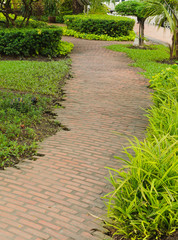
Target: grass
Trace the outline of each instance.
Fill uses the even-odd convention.
[[[53,105],[57,102],[59,98],[62,98],[62,88],[65,82],[65,78],[68,74],[70,69],[70,60],[62,60],[58,61],[51,61],[47,62],[37,61],[0,61],[0,86],[1,90],[0,95],[0,150],[1,148],[0,157],[0,168],[4,169],[6,167],[11,166],[19,162],[23,158],[31,156],[36,153],[37,143],[45,137],[53,134],[61,128],[61,124],[56,120],[52,110]]]
[[[150,79],[150,87],[154,89],[153,98],[154,105],[148,110],[147,116],[149,120],[149,124],[144,141],[140,141],[136,138],[130,142],[130,147],[123,149],[128,158],[123,159],[116,157],[125,163],[122,169],[110,169],[110,181],[113,186],[114,190],[105,196],[107,200],[108,214],[109,221],[107,222],[106,227],[114,239],[145,240],[156,240],[177,239],[177,221],[178,217],[177,192],[177,177],[178,155],[178,65],[172,66],[155,62],[168,58],[167,49],[163,46],[152,46],[153,50],[144,50],[127,48],[131,45],[116,45],[108,48],[113,50],[125,52],[136,62],[132,66],[140,67],[147,71],[142,73]]]
[[[117,45],[107,46],[106,48],[111,50],[121,52],[125,52],[130,58],[134,60],[134,62],[132,65],[132,66],[137,67],[139,67],[146,71],[140,73],[143,74],[148,78],[151,79],[151,77],[155,75],[163,70],[167,67],[169,67],[169,65],[167,64],[163,64],[158,61],[161,61],[167,59],[168,61],[169,57],[169,48],[165,46],[161,45],[151,45],[152,50],[146,49],[147,50],[141,49],[136,49],[130,48],[134,46],[130,44],[126,44],[128,45]]]
[[[47,62],[37,61],[0,61],[0,88],[12,89],[13,90],[27,92],[45,94],[52,95],[56,95],[60,91],[60,87],[58,83],[65,77],[69,70],[69,66],[70,60],[62,60],[60,61],[51,61]]]

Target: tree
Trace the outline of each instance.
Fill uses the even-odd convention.
[[[120,15],[135,16],[137,17],[137,20],[139,24],[139,46],[143,46],[144,42],[144,25],[145,21],[148,16],[149,15],[145,16],[144,9],[145,11],[145,2],[141,1],[138,1],[135,0],[131,1],[125,1],[116,5],[115,9]]]
[[[15,20],[16,20],[18,15],[19,15],[23,16],[23,20],[21,23],[21,27],[25,22],[25,25],[28,25],[29,20],[32,13],[32,5],[35,1],[36,2],[40,0],[13,0],[0,0],[0,12],[5,16],[6,20],[6,25],[8,28],[11,22],[12,26],[16,27],[16,23]]]
[[[151,16],[149,15],[156,16],[155,21],[157,25],[158,23],[158,27],[162,26],[165,21],[167,21],[169,24],[172,35],[172,43],[170,47],[170,57],[171,59],[175,58],[178,59],[178,19],[177,15],[178,9],[178,4],[177,0],[145,0],[146,6],[145,4],[146,12],[146,16]]]

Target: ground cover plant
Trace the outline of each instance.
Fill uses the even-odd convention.
[[[128,159],[122,159],[125,164],[121,170],[109,169],[114,172],[111,175],[110,181],[114,187],[114,191],[109,194],[108,209],[108,215],[112,220],[107,224],[115,228],[115,239],[121,239],[120,235],[127,239],[166,239],[166,236],[174,234],[177,226],[177,176],[178,152],[178,100],[178,68],[176,65],[163,71],[159,74],[152,78],[150,82],[151,86],[155,90],[153,97],[154,104],[149,111],[149,125],[145,140],[142,142],[137,139],[130,141],[131,146],[125,149]],[[131,148],[134,154],[129,153]]]
[[[60,105],[59,101],[63,96],[62,88],[64,84],[66,76],[69,74],[70,66],[70,60],[61,60],[59,61],[0,61],[0,90],[1,88],[0,97],[0,150],[1,148],[0,157],[0,168],[2,168],[16,164],[22,158],[36,154],[37,142],[42,140],[46,136],[51,135],[61,128],[61,124],[55,120],[55,114],[51,113],[54,106]]]
[[[114,188],[112,192],[106,195],[108,211],[108,216],[111,220],[107,222],[107,227],[113,238],[118,239],[140,240],[177,239],[177,212],[178,208],[177,201],[177,176],[178,154],[178,66],[162,64],[164,68],[159,68],[160,72],[153,76],[157,72],[156,67],[152,67],[154,73],[149,72],[150,82],[150,87],[154,89],[152,97],[154,105],[147,111],[147,116],[149,120],[149,125],[146,134],[146,138],[141,142],[136,138],[130,142],[130,146],[124,149],[127,158],[115,157],[123,161],[123,168],[119,170],[110,168],[110,181]],[[131,56],[136,60],[140,57],[140,52],[138,56],[134,51],[133,56],[129,51],[129,56]],[[141,61],[136,63],[136,66],[141,66]],[[154,55],[154,60],[158,59]],[[148,64],[151,58],[148,58]],[[142,60],[146,59],[145,55]],[[160,61],[160,56],[157,57]],[[144,54],[142,49],[141,53]],[[131,49],[133,52],[135,49]],[[148,72],[150,67],[148,66]]]
[[[113,37],[109,36],[106,34],[99,34],[101,35],[91,34],[83,33],[76,31],[72,29],[68,29],[67,27],[62,27],[63,31],[63,35],[66,36],[72,36],[76,38],[79,38],[91,40],[95,40],[112,41],[134,41],[135,37],[135,35],[134,31],[131,31],[128,36],[123,36]]]
[[[114,16],[110,16],[106,14],[100,15],[94,14],[90,14],[92,15],[72,15],[64,16],[65,24],[66,24],[68,29],[72,29],[79,32],[89,34],[103,35],[105,34],[111,37],[127,36],[133,29],[133,28],[135,21],[131,19],[124,17]]]
[[[169,51],[168,47],[161,45],[149,45],[142,49],[138,49],[134,47],[131,44],[127,45],[114,45],[106,47],[107,48],[114,51],[125,52],[128,56],[134,60],[134,62],[131,66],[138,67],[139,67],[146,71],[140,73],[143,74],[149,79],[154,75],[161,72],[163,70],[167,67],[169,67],[169,64],[162,64],[161,62],[165,60],[169,63]]]

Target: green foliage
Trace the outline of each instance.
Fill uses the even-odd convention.
[[[62,29],[58,28],[43,28],[41,29],[10,29],[0,30],[0,54],[4,55],[13,56],[32,56],[36,55],[49,56],[57,56],[58,54],[58,50],[59,42],[61,39],[62,33]]]
[[[65,56],[71,52],[74,46],[73,44],[68,42],[62,41],[60,41],[59,45],[58,52],[60,56]]]
[[[60,1],[56,0],[44,0],[45,10],[46,15],[51,16],[57,16],[59,12],[58,6],[58,2]]]
[[[122,15],[127,15],[136,16],[140,18],[144,18],[145,17],[144,15],[145,3],[140,1],[132,0],[134,1],[125,1],[118,4],[117,4],[115,8],[116,12],[117,12]]]
[[[135,21],[131,19],[124,17],[118,17],[106,15],[98,15],[92,14],[94,15],[75,15],[65,16],[64,19],[66,24],[69,29],[72,29],[79,32],[89,34],[103,35],[107,35],[111,37],[126,36],[128,36],[131,30],[132,32]]]
[[[169,135],[178,137],[178,66],[174,65],[173,67],[170,67],[153,77],[150,81],[151,87],[156,90],[155,91],[153,95],[154,106],[152,106],[151,110],[148,110],[148,113],[150,113],[149,118],[150,125],[149,127],[150,131],[148,131],[149,137],[151,140],[151,137],[155,136],[157,137],[165,132],[169,133]],[[162,116],[161,122],[159,116]]]
[[[91,0],[90,3],[90,8],[89,13],[92,14],[106,14],[108,11],[109,13],[109,11],[108,7],[104,4],[103,5],[102,0]]]
[[[167,0],[145,0],[146,5],[145,6],[145,11],[147,16],[155,16],[154,21],[155,19],[155,24],[159,25],[157,26],[159,27],[163,25],[166,21],[169,23],[171,34],[172,32],[172,46],[170,46],[170,58],[173,59],[175,59],[174,58],[178,60],[178,14],[177,16],[178,8],[178,2],[174,1]]]
[[[32,19],[29,19],[29,23],[27,27],[26,25],[26,28],[40,28],[47,27],[47,24],[41,21],[36,21]],[[5,28],[6,28],[5,21],[6,23],[6,19],[5,16],[1,13],[0,14],[0,29]],[[23,17],[22,16],[18,16],[16,20],[15,19],[16,24],[16,28],[20,28],[21,24],[23,20]],[[13,27],[11,23],[9,27]],[[13,17],[13,15],[10,15],[10,17]],[[24,27],[23,25],[22,27]]]
[[[25,94],[22,99],[20,94],[1,92],[0,97],[0,150],[1,148],[0,155],[0,167],[9,166],[12,164],[16,163],[16,161],[22,157],[33,154],[35,153],[37,147],[36,140],[37,136],[34,129],[33,130],[32,125],[36,125],[38,123],[43,119],[42,114],[46,107],[45,106],[49,103],[49,99],[44,97],[40,97],[37,105],[32,104],[32,99],[35,95]]]
[[[66,36],[74,36],[75,38],[79,38],[91,40],[96,40],[113,41],[134,41],[135,37],[135,35],[134,31],[130,31],[129,35],[128,36],[112,37],[109,36],[105,34],[101,35],[91,34],[81,33],[71,29],[67,29],[66,27],[63,27],[63,35]]]
[[[151,85],[155,90],[153,97],[155,104],[149,111],[149,120],[150,124],[147,130],[146,139],[142,142],[135,138],[135,141],[130,142],[131,146],[124,151],[127,155],[129,160],[122,159],[125,164],[121,170],[109,169],[114,172],[110,176],[110,181],[114,187],[114,191],[107,195],[108,201],[108,215],[111,220],[107,225],[114,227],[116,231],[115,234],[120,234],[129,239],[162,239],[162,237],[172,234],[176,230],[178,216],[177,212],[177,179],[178,149],[178,100],[177,96],[178,92],[178,81],[177,83],[178,69],[176,65],[165,70],[160,74],[156,75],[151,81]],[[130,154],[130,149],[135,153]],[[165,94],[162,94],[163,90]]]
[[[61,87],[63,86],[65,77],[68,73],[70,69],[70,60],[61,60],[59,61],[40,62],[36,61],[0,61],[0,88],[9,89],[9,91],[1,90],[0,97],[0,168],[1,168],[13,165],[18,162],[20,158],[35,154],[37,147],[37,142],[45,136],[49,135],[58,129],[59,125],[49,115],[43,114],[50,111],[54,97],[61,97]],[[10,90],[15,90],[15,92],[10,92]]]
[[[71,67],[69,67],[70,61],[62,60],[60,61],[51,61],[45,62],[41,61],[0,61],[0,88],[9,89],[24,92],[28,92],[44,94],[56,96],[55,95],[60,92],[58,84],[65,77]]]
[[[73,14],[72,1],[73,0],[66,0],[60,5],[59,10],[58,21],[59,23],[59,18],[61,19],[60,22],[63,23],[64,21],[63,17],[66,15],[71,15]]]
[[[166,64],[163,64],[158,61],[161,61],[169,58],[169,49],[166,47],[162,45],[153,45],[149,47],[152,49],[133,49],[133,45],[111,45],[113,46],[108,46],[107,48],[115,51],[124,52],[135,61],[132,65],[136,67],[139,67],[147,71],[145,72],[141,72],[142,75],[143,73],[146,77],[150,78],[163,70],[170,65]]]

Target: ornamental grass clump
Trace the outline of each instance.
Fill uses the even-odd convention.
[[[145,139],[142,143],[136,138],[130,142],[131,146],[123,150],[127,154],[128,160],[122,159],[125,164],[122,169],[118,170],[114,169],[109,169],[114,173],[110,173],[110,181],[115,189],[105,197],[108,199],[108,214],[110,221],[106,224],[115,229],[114,235],[121,235],[128,239],[135,239],[139,240],[148,239],[163,239],[163,237],[173,234],[176,230],[177,222],[177,175],[178,153],[178,106],[177,102],[178,86],[178,66],[173,66],[163,71],[150,80],[151,87],[155,89],[153,96],[153,100],[155,104],[149,111],[149,125]]]

